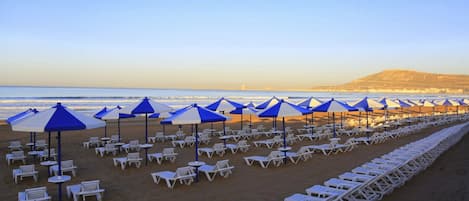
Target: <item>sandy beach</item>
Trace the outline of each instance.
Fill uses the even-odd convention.
[[[312,159],[305,162],[300,162],[296,165],[289,163],[280,167],[264,169],[258,166],[247,166],[242,157],[254,155],[267,155],[271,150],[264,147],[257,148],[252,145],[250,150],[246,153],[227,154],[223,157],[215,156],[211,159],[204,155],[198,159],[212,165],[220,159],[229,159],[231,164],[235,166],[234,172],[228,179],[218,177],[211,183],[202,175],[200,181],[189,186],[177,184],[174,189],[168,189],[164,183],[157,184],[153,183],[150,173],[159,171],[168,170],[174,171],[178,167],[186,166],[188,161],[194,161],[194,148],[175,149],[179,154],[175,163],[164,162],[161,166],[154,162],[140,168],[131,167],[124,170],[114,166],[112,162],[113,155],[102,158],[95,155],[94,149],[83,149],[81,142],[85,141],[91,136],[104,136],[104,128],[82,131],[64,132],[62,136],[63,154],[63,160],[73,159],[78,167],[78,175],[65,185],[76,184],[82,181],[99,179],[105,191],[104,200],[120,201],[131,200],[218,200],[222,201],[239,200],[280,200],[294,193],[301,192],[306,188],[315,184],[320,184],[327,179],[349,170],[371,159],[393,150],[398,147],[429,135],[443,127],[433,127],[414,134],[397,139],[389,140],[381,144],[367,146],[362,145],[350,152],[327,156],[320,154],[315,154]],[[435,185],[441,180],[445,185],[444,194],[440,194],[440,198],[447,198],[442,195],[451,195],[451,189],[457,190],[461,183],[445,178],[445,175],[458,174],[467,178],[465,169],[452,173],[441,172],[441,166],[461,166],[467,163],[468,158],[460,155],[464,155],[462,149],[468,141],[467,137],[458,145],[457,151],[450,151],[437,161],[436,165],[429,168],[430,174],[425,173],[418,176],[386,199],[391,200],[404,200],[411,193],[423,192],[426,188],[420,187],[419,183],[431,183]],[[35,183],[32,179],[28,178],[18,184],[14,184],[10,171],[21,163],[9,166],[4,162],[0,163],[1,173],[0,200],[16,200],[18,192],[30,187],[41,186],[47,186],[49,194],[57,201],[57,185],[48,184],[46,168],[40,166],[36,160],[36,166],[40,173],[39,182]],[[144,130],[143,121],[134,119],[123,123],[121,132],[124,141],[135,139],[144,140]],[[8,141],[20,138],[24,144],[29,140],[29,134],[10,131],[10,126],[0,126],[0,132],[2,136],[0,140],[0,151],[3,157],[7,152]],[[158,142],[149,152],[160,152],[165,147],[173,147],[169,142],[162,143]],[[293,151],[304,145],[329,143],[325,140],[312,142],[305,141],[294,144]],[[450,163],[445,163],[447,157],[452,157],[451,153],[456,154],[456,158],[466,159],[466,162]],[[156,130],[160,131],[162,126],[151,120],[149,130],[151,136]],[[287,126],[298,128],[305,124],[298,119],[288,121]],[[116,133],[116,125],[111,122],[108,127],[108,133]],[[226,124],[234,129],[239,129],[239,123],[234,119],[232,123]],[[167,133],[174,133],[178,128],[174,126],[166,126]],[[214,142],[222,142],[216,138],[212,138],[212,142],[208,145],[201,145],[201,147],[212,146]],[[432,172],[440,173],[440,177],[433,182]],[[272,124],[269,120],[265,122],[257,122],[254,126],[261,123],[268,127]],[[464,195],[446,200],[464,200]],[[38,139],[46,139],[46,135],[38,133]],[[221,122],[214,125],[217,130],[221,130]],[[203,124],[200,129],[209,128],[211,124]],[[186,133],[190,133],[190,129],[187,125],[184,129]],[[33,162],[33,158],[28,158],[28,164]],[[414,191],[407,190],[413,188],[421,189]],[[117,156],[126,156],[123,152]],[[56,144],[55,139],[52,144]]]

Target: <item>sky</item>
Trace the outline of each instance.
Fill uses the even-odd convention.
[[[434,73],[469,74],[469,1],[396,0],[380,1],[347,1],[274,0],[268,1],[255,0],[145,1],[67,1],[1,0],[0,5],[0,85],[110,87],[169,88],[226,89],[256,89],[289,90],[308,89],[314,86],[341,84],[366,75],[388,69],[410,69]]]

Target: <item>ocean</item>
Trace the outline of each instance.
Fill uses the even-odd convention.
[[[251,101],[255,104],[260,103],[274,96],[284,99],[294,103],[298,103],[307,97],[313,96],[321,100],[327,100],[333,97],[339,100],[350,102],[355,101],[366,96],[372,98],[378,99],[382,97],[395,98],[408,98],[413,100],[424,99],[463,98],[468,96],[449,96],[438,94],[419,94],[415,95],[405,94],[356,93],[338,93],[316,92],[280,91],[258,91],[214,90],[171,89],[132,89],[110,88],[85,88],[63,87],[20,87],[0,86],[0,120],[3,120],[15,114],[23,111],[29,108],[35,108],[39,110],[43,110],[48,108],[59,102],[73,109],[89,114],[91,114],[105,106],[110,107],[114,107],[118,105],[123,106],[133,103],[146,96],[150,97],[156,101],[168,104],[174,108],[180,108],[193,103],[197,103],[201,105],[207,105],[221,97],[225,97],[238,102],[247,104]]]

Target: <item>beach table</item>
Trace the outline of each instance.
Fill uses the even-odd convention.
[[[62,184],[66,182],[71,180],[71,176],[65,175],[58,175],[60,176],[49,177],[48,180],[49,183],[57,184],[59,189],[61,189]],[[62,197],[62,192],[63,191],[59,190],[59,196],[58,194],[59,200],[63,200],[61,199]]]
[[[50,166],[56,165],[57,163],[57,161],[44,161],[39,164],[42,166],[48,167],[47,168],[48,175],[49,177],[51,176],[50,173]]]
[[[226,147],[226,140],[230,138],[230,136],[222,136],[218,138],[221,140],[223,140],[225,149]]]
[[[287,162],[287,158],[286,153],[291,150],[292,150],[292,147],[286,146],[288,147],[282,147],[278,148],[278,151],[280,151],[284,153],[284,164],[288,163]]]
[[[142,144],[138,146],[140,147],[140,148],[145,150],[145,165],[148,165],[148,156],[147,158],[148,153],[148,149],[152,148],[153,146],[153,144]]]
[[[191,161],[193,162],[189,162],[188,165],[195,168],[196,178],[195,177],[195,182],[198,182],[199,178],[199,173],[198,168],[201,166],[206,165],[206,163],[201,161]]]

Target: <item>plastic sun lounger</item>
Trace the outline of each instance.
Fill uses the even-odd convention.
[[[148,159],[150,162],[154,159],[156,160],[158,164],[162,164],[163,160],[168,160],[173,163],[174,163],[178,154],[179,153],[175,153],[174,148],[164,148],[162,152],[163,153],[155,153],[149,154],[147,155]]]
[[[50,201],[51,199],[47,192],[47,188],[45,187],[38,187],[34,188],[26,189],[25,190],[24,192],[19,192],[18,195],[18,201]]]
[[[328,201],[331,199],[329,198],[325,198],[315,197],[303,194],[296,193],[284,199],[284,201]]]
[[[24,177],[33,177],[36,183],[37,181],[39,176],[38,171],[35,170],[35,166],[33,165],[22,165],[17,169],[13,169],[12,173],[15,184],[19,183],[18,182],[18,176],[22,181]]]
[[[67,172],[72,172],[72,174],[75,178],[76,174],[76,172],[77,166],[74,165],[74,161],[72,160],[66,160],[61,162],[62,168],[61,166],[62,174],[62,175]],[[58,165],[54,165],[49,168],[50,173],[54,173],[57,177],[58,173]]]
[[[15,161],[22,161],[24,165],[25,163],[26,165],[26,156],[24,155],[24,151],[14,151],[10,154],[6,154],[6,156],[7,164],[9,165]]]
[[[243,152],[247,152],[248,151],[250,146],[247,142],[246,140],[241,140],[236,144],[226,144],[227,149],[230,149],[233,154],[234,154],[239,150]]]
[[[140,157],[140,153],[138,152],[134,152],[136,153],[128,153],[127,157],[113,158],[114,166],[116,166],[116,168],[119,164],[121,165],[121,169],[124,170],[127,165],[131,166],[133,163],[138,169],[141,165],[141,161],[144,160]]]
[[[252,156],[244,157],[244,159],[247,165],[252,166],[252,165],[254,162],[258,162],[261,166],[263,168],[267,168],[271,162],[273,164],[277,167],[284,162],[283,161],[284,157],[280,151],[273,151],[267,156]]]
[[[209,181],[213,181],[216,175],[218,174],[223,177],[226,178],[231,174],[232,174],[232,169],[234,169],[234,166],[232,166],[229,164],[229,160],[220,160],[222,161],[218,161],[215,165],[204,165],[200,167],[199,168],[198,170],[203,173],[205,173],[206,176]]]
[[[226,148],[225,148],[223,143],[217,143],[211,148],[199,148],[198,151],[198,155],[203,155],[201,154],[206,153],[209,158],[212,158],[213,154],[215,153],[220,156],[223,156],[225,153]]]
[[[194,180],[194,178],[196,175],[192,167],[180,167],[182,168],[177,168],[175,172],[169,171],[163,171],[159,172],[151,173],[151,175],[155,183],[158,184],[162,179],[166,181],[168,188],[174,188],[176,182],[178,181],[182,184],[190,185]]]
[[[311,187],[310,187],[305,190],[308,195],[312,196],[317,195],[317,197],[334,199],[335,198],[348,192],[345,190],[338,189],[320,185],[315,185]]]
[[[68,198],[73,197],[74,201],[78,201],[79,197],[81,196],[83,197],[83,201],[85,201],[86,197],[92,196],[96,196],[96,200],[101,201],[105,190],[101,188],[99,184],[101,182],[98,180],[94,180],[92,181],[86,181],[79,183],[81,184],[71,185],[66,187],[67,191],[67,196],[70,197]]]

